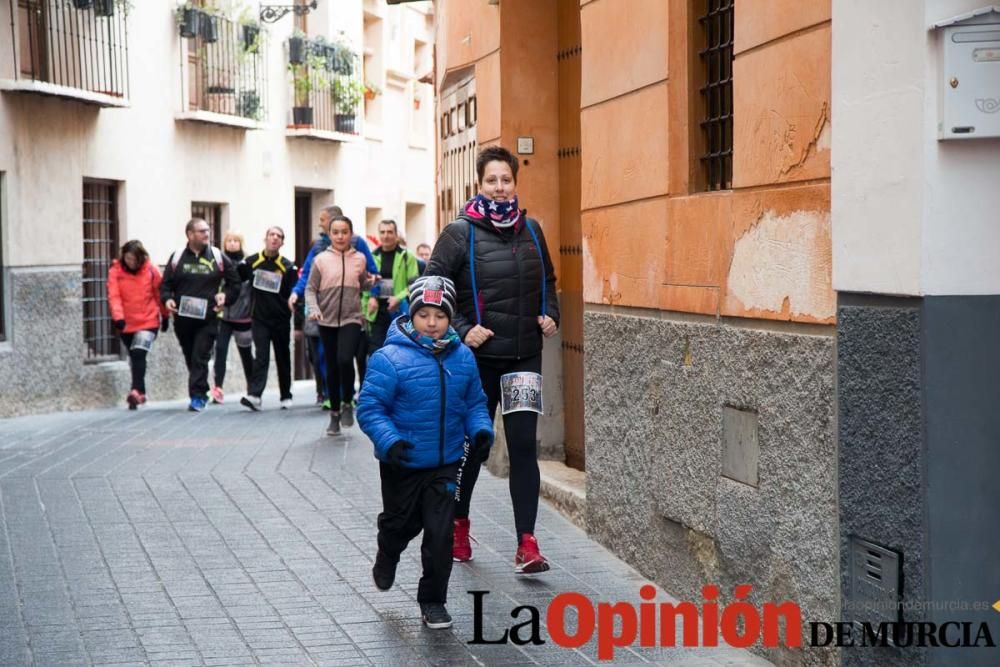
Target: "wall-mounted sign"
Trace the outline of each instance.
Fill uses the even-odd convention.
[[[517,139],[517,153],[523,155],[530,155],[534,153],[533,141],[533,137],[527,136],[519,136]]]

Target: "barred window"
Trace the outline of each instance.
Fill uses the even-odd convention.
[[[112,325],[107,296],[107,276],[111,262],[117,255],[119,240],[117,201],[117,184],[111,181],[85,179],[83,183],[83,257],[82,276],[83,298],[83,333],[86,346],[86,362],[97,362],[124,358],[122,347]]]
[[[705,47],[698,54],[703,65],[704,83],[700,89],[703,105],[701,126],[704,143],[704,152],[700,160],[704,174],[704,186],[707,191],[732,188],[733,113],[732,78],[734,12],[735,0],[708,0],[704,7],[704,13],[699,19]]]
[[[222,204],[209,202],[192,202],[191,209],[191,218],[200,218],[206,221],[210,228],[210,244],[221,248],[222,240]]]

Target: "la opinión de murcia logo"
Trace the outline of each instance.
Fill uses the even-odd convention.
[[[550,640],[562,648],[577,649],[592,641],[596,632],[598,660],[613,660],[616,649],[636,645],[645,648],[677,646],[680,621],[680,645],[684,647],[717,647],[722,642],[737,649],[757,645],[769,648],[781,646],[796,648],[803,647],[803,624],[800,606],[796,602],[765,603],[759,608],[747,601],[753,586],[735,585],[734,601],[720,608],[718,586],[708,584],[702,588],[703,601],[700,608],[694,602],[653,603],[657,593],[654,586],[647,584],[639,589],[639,605],[626,601],[594,603],[581,593],[568,592],[555,595],[545,613],[544,626]],[[866,647],[907,646],[934,647],[995,647],[988,623],[952,622],[940,624],[913,621],[894,623],[810,622],[810,646]],[[509,615],[517,622],[491,638],[484,635],[484,599],[490,591],[467,591],[474,599],[474,623],[472,644],[543,645],[541,612],[531,605],[517,606]]]
[[[976,98],[975,103],[978,110],[984,113],[994,114],[1000,111],[1000,98]]]

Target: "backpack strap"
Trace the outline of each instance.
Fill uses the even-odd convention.
[[[174,251],[171,255],[169,262],[172,270],[175,271],[184,251],[186,248],[186,246]]]
[[[220,274],[224,273],[224,261],[222,251],[217,247],[211,245],[211,252]]]

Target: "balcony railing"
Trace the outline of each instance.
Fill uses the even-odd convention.
[[[16,45],[17,60],[15,72],[16,79],[50,84],[118,98],[128,98],[127,5],[120,0],[8,0],[12,17],[16,17]]]
[[[179,15],[181,36],[187,38],[188,82],[188,109],[192,111],[204,111],[238,117],[260,122],[267,120],[267,69],[265,60],[267,33],[255,25],[244,25],[221,16],[213,15],[196,10],[181,11]]]
[[[309,40],[293,37],[287,42],[289,81],[292,106],[288,126],[295,129],[310,129],[356,135],[361,133],[361,104],[365,89],[361,79],[360,58],[342,44],[330,44],[320,40]]]

